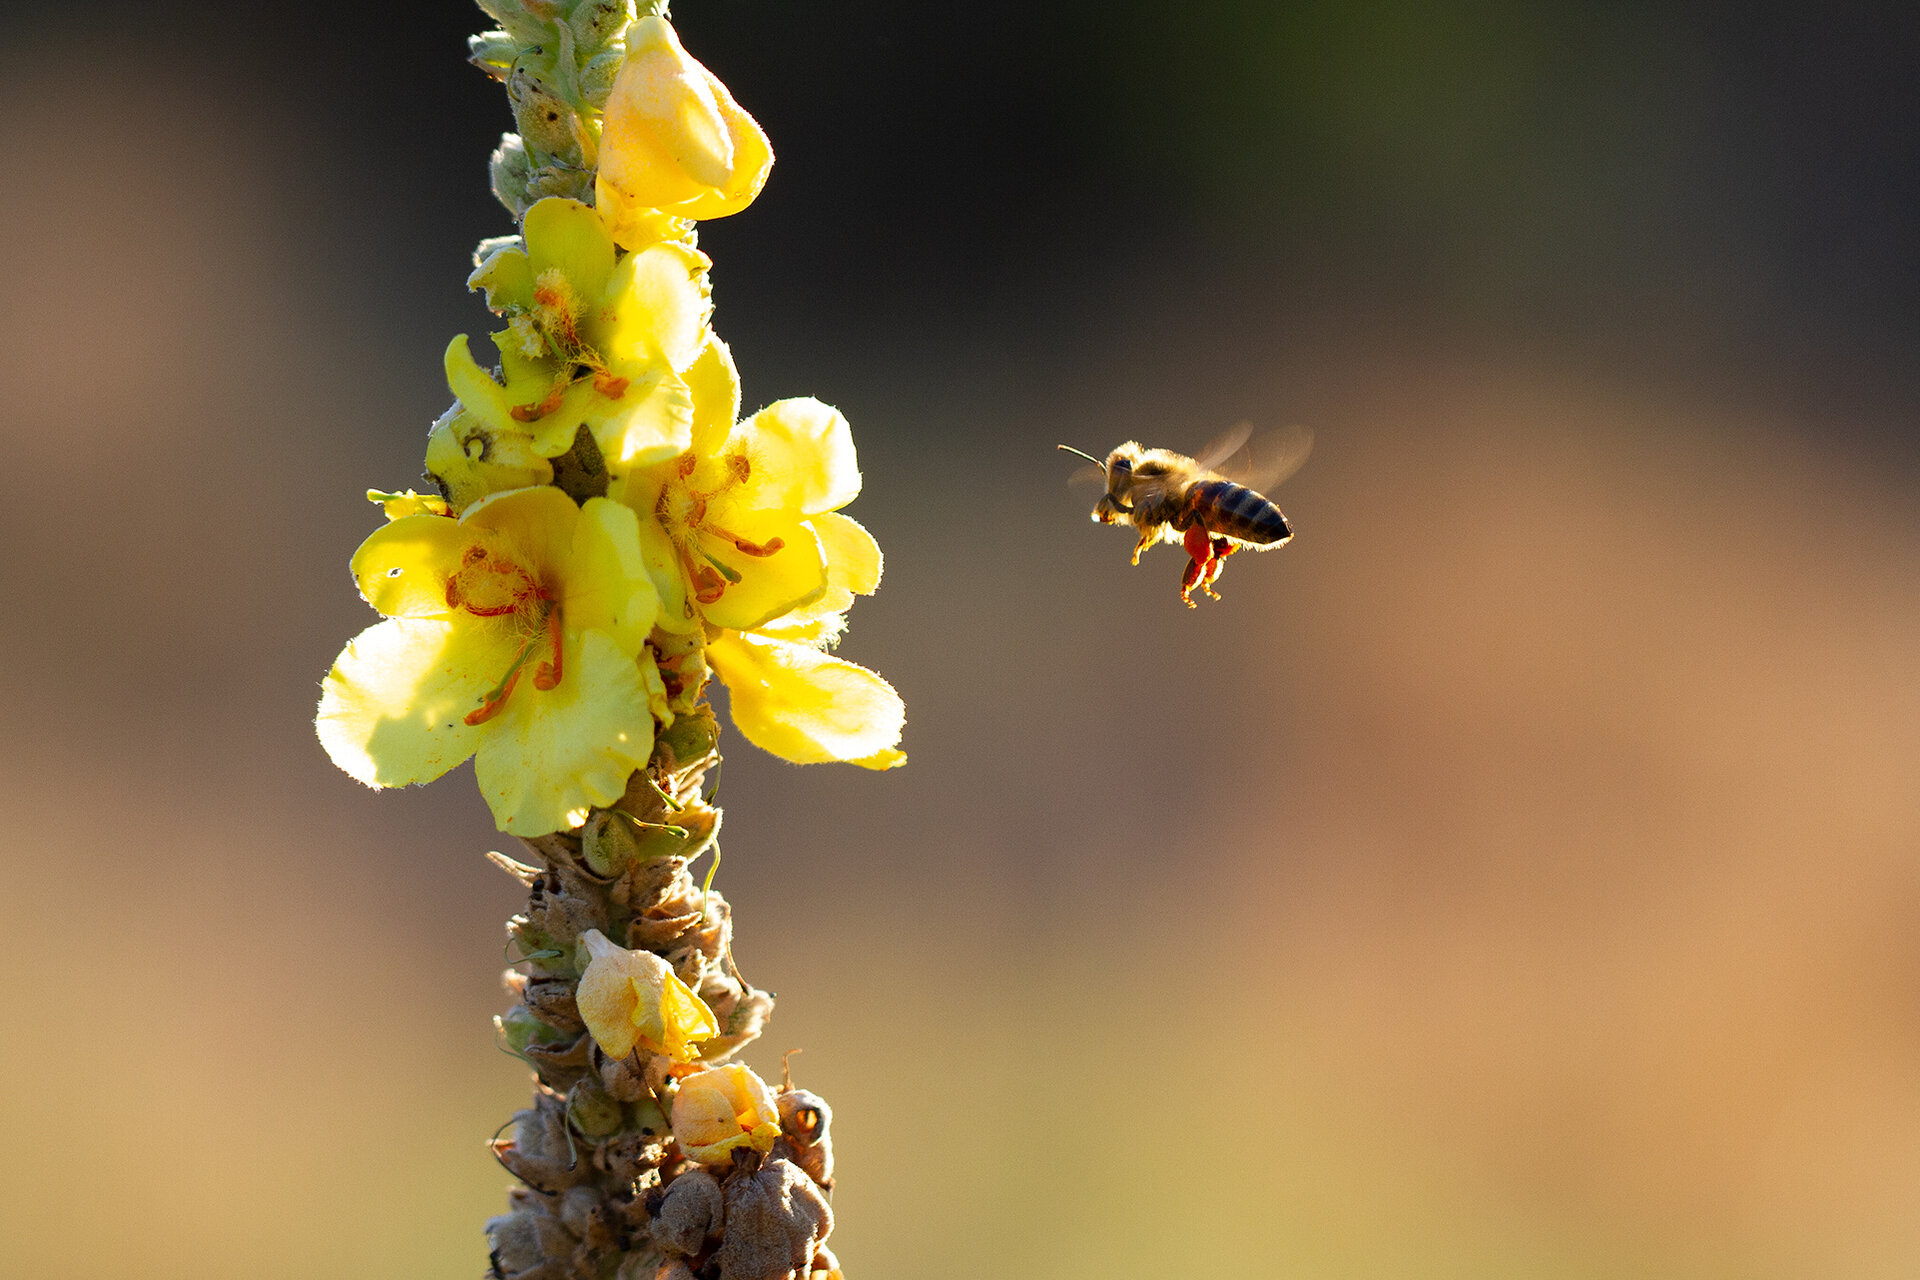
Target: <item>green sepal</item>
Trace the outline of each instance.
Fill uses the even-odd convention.
[[[625,1109],[619,1101],[610,1096],[596,1079],[588,1077],[577,1082],[569,1092],[567,1100],[567,1116],[574,1129],[584,1137],[595,1140],[609,1137],[621,1130],[626,1122]]]
[[[551,1045],[570,1041],[578,1036],[578,1031],[562,1031],[543,1022],[525,1005],[517,1005],[506,1013],[495,1017],[494,1021],[503,1049],[517,1056],[523,1054],[530,1045]]]

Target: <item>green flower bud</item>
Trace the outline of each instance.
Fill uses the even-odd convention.
[[[571,1043],[580,1033],[563,1031],[544,1022],[528,1007],[520,1005],[495,1018],[494,1023],[503,1047],[517,1055],[525,1054],[531,1047]]]
[[[469,61],[499,82],[505,80],[517,55],[518,44],[506,31],[492,31],[469,37]]]
[[[588,1076],[574,1085],[567,1098],[567,1115],[575,1131],[590,1139],[602,1139],[619,1132],[624,1125],[626,1117],[625,1108],[608,1094],[596,1079]]]
[[[516,219],[522,217],[535,199],[530,193],[531,163],[522,138],[515,133],[503,134],[501,143],[491,157],[490,166],[491,184],[496,197]]]
[[[552,35],[551,25],[543,17],[529,13],[520,0],[475,0],[479,8],[501,25],[509,35],[522,44],[536,44]],[[541,5],[543,11],[547,6]]]
[[[634,15],[631,0],[580,0],[569,18],[575,41],[576,56],[590,58],[621,37]]]
[[[603,110],[625,56],[624,46],[614,46],[588,60],[580,70],[579,85],[583,101],[595,111]]]
[[[588,867],[597,875],[607,878],[617,877],[637,859],[636,831],[632,821],[623,814],[605,810],[596,810],[581,831],[582,856]]]
[[[580,122],[572,105],[557,91],[539,65],[540,60],[523,54],[511,70],[507,82],[508,95],[519,131],[531,155],[544,162],[558,161],[569,167],[580,167],[585,163]]]

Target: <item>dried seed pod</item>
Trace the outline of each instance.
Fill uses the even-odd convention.
[[[571,1258],[580,1241],[536,1198],[516,1196],[513,1211],[487,1221],[486,1230],[490,1245],[491,1275],[502,1280],[574,1280]]]
[[[598,1167],[614,1181],[630,1186],[661,1163],[665,1150],[663,1133],[622,1132],[608,1139],[596,1149],[595,1158]]]
[[[693,1273],[682,1263],[665,1259],[663,1255],[651,1247],[643,1247],[627,1253],[611,1280],[676,1280],[681,1276],[686,1280],[694,1280]],[[669,1267],[678,1267],[679,1271],[672,1271]]]
[[[662,954],[672,950],[681,937],[698,925],[704,917],[698,913],[657,916],[649,915],[637,916],[628,923],[627,938],[629,946]]]
[[[654,1243],[669,1254],[692,1256],[699,1253],[710,1239],[719,1236],[723,1221],[725,1199],[720,1184],[712,1174],[703,1169],[696,1169],[678,1177],[667,1190],[653,1214],[648,1230]]]
[[[529,1043],[523,1050],[523,1056],[535,1069],[544,1085],[562,1092],[591,1071],[593,1043],[590,1036],[582,1033],[569,1042],[554,1044]]]
[[[619,1238],[614,1228],[614,1216],[598,1191],[588,1186],[579,1186],[569,1190],[561,1200],[560,1217],[562,1223],[581,1241],[581,1248],[590,1254],[607,1254],[618,1250]]]
[[[709,1061],[722,1061],[759,1037],[763,1032],[774,1010],[774,1000],[770,994],[755,988],[747,988],[724,1016],[716,1010],[722,1026],[721,1034],[703,1043],[703,1057]]]
[[[541,874],[530,888],[525,917],[534,928],[554,940],[572,940],[590,929],[605,930],[608,926],[606,910],[597,893],[589,895],[570,892],[563,882],[560,873],[550,870]]]
[[[822,1193],[802,1170],[785,1159],[769,1159],[754,1174],[740,1173],[729,1178],[723,1187],[725,1204],[721,1246],[716,1254],[721,1280],[788,1280],[808,1276],[815,1253],[833,1229],[832,1211]]]
[[[563,978],[553,977],[537,977],[526,980],[522,992],[522,998],[527,1007],[546,1025],[562,1031],[579,1032],[585,1025],[576,1002],[574,984]]]
[[[503,1166],[535,1190],[545,1193],[557,1192],[577,1184],[585,1173],[578,1158],[578,1146],[568,1135],[565,1100],[550,1091],[542,1090],[536,1095],[534,1107],[515,1113],[511,1137],[495,1139],[490,1145],[494,1154]]]

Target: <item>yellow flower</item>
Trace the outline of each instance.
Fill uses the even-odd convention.
[[[592,958],[581,976],[576,995],[579,1012],[594,1040],[610,1058],[624,1058],[638,1047],[683,1063],[694,1061],[699,1055],[694,1043],[718,1035],[718,1023],[708,1006],[679,978],[665,961],[651,952],[627,950],[616,945],[597,930],[589,929],[581,936]]]
[[[713,74],[687,54],[670,24],[657,16],[635,22],[627,31],[628,51],[604,107],[595,200],[622,245],[634,249],[661,234],[660,218],[709,219],[737,213],[750,204],[764,185],[773,158],[766,134]]]
[[[355,553],[351,568],[367,602],[388,617],[349,643],[325,679],[316,728],[334,763],[369,786],[386,787],[429,781],[474,755],[477,780],[502,830],[525,836],[577,826],[593,805],[611,805],[651,753],[654,724],[648,704],[659,683],[656,669],[635,659],[658,614],[658,598],[639,553],[637,521],[631,511],[602,498],[580,507],[554,487],[537,487],[497,494],[474,504],[458,519],[435,514],[404,514],[370,536]]]
[[[706,659],[731,692],[732,718],[750,742],[795,763],[846,761],[883,769],[905,761],[896,748],[904,722],[904,705],[890,685],[875,673],[822,652],[836,640],[855,594],[871,594],[880,580],[883,559],[873,538],[860,524],[836,510],[858,495],[861,481],[849,425],[839,412],[813,399],[783,400],[728,428],[737,399],[737,382],[724,347],[716,338],[688,375],[697,404],[690,452],[668,463],[631,472],[618,495],[642,513],[641,540],[662,601],[661,628],[709,635]]]
[[[527,210],[523,246],[511,241],[490,251],[471,276],[469,286],[485,291],[489,306],[508,317],[508,327],[494,334],[504,383],[479,368],[463,335],[455,338],[444,355],[447,379],[466,414],[437,423],[436,439],[443,462],[479,458],[504,442],[537,459],[553,458],[572,448],[579,428],[585,424],[610,468],[640,465],[676,456],[690,446],[692,402],[681,376],[705,346],[711,306],[706,276],[709,259],[678,241],[654,243],[617,259],[614,243],[596,211],[580,202],[550,196]]]
[[[777,1102],[771,1090],[752,1070],[741,1064],[727,1064],[681,1078],[671,1109],[671,1126],[676,1140],[687,1157],[706,1164],[726,1164],[735,1148],[748,1147],[767,1153],[780,1136]]]

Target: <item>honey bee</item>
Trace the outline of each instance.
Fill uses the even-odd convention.
[[[1278,506],[1250,485],[1231,480],[1215,471],[1244,447],[1251,429],[1243,423],[1211,444],[1198,458],[1128,442],[1114,449],[1103,461],[1064,443],[1057,448],[1086,458],[1102,471],[1107,488],[1090,515],[1102,524],[1130,523],[1140,534],[1131,559],[1137,566],[1141,552],[1159,541],[1181,542],[1191,559],[1183,575],[1180,596],[1189,609],[1197,606],[1191,595],[1196,587],[1216,600],[1221,598],[1213,587],[1227,558],[1241,549],[1265,551],[1288,543],[1294,531]],[[1305,461],[1312,437],[1299,431],[1289,440],[1285,458],[1261,480],[1263,486],[1279,482]]]

